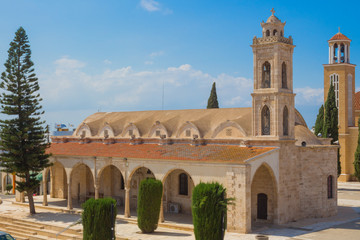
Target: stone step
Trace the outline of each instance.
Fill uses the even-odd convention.
[[[28,222],[15,220],[14,219],[13,224],[20,225],[22,226],[31,228],[36,229],[44,229],[44,226],[38,223],[30,222]]]
[[[5,232],[15,232],[23,234],[27,236],[31,235],[35,235],[38,233],[35,231],[31,230],[27,228],[26,229],[21,227],[22,226],[18,226],[13,224],[10,224],[4,228],[8,231]]]
[[[17,231],[13,232],[15,231],[9,231],[4,227],[1,226],[0,229],[0,231],[3,231],[10,234],[10,235],[18,240],[29,240],[29,237],[25,234],[18,233]]]

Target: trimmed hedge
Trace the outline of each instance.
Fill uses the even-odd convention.
[[[224,239],[225,230],[226,226],[226,216],[227,206],[232,199],[225,199],[226,189],[222,185],[218,183],[199,183],[194,189],[192,195],[192,214],[193,218],[194,232],[196,240],[220,240]]]
[[[161,181],[150,178],[149,179],[145,179],[141,181],[139,189],[138,198],[137,214],[138,222],[138,226],[143,233],[150,233],[154,232],[157,228],[158,224],[160,211],[161,201],[163,190],[163,186]]]
[[[115,222],[117,211],[116,204],[116,200],[111,198],[95,199],[91,198],[85,202],[82,206],[84,210],[82,214],[83,234],[83,240],[91,240],[112,239],[113,235],[115,238]]]

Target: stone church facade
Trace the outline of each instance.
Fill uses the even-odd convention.
[[[179,212],[191,216],[191,196],[193,188],[199,183],[217,181],[227,188],[227,197],[234,198],[234,205],[228,206],[228,231],[249,233],[255,223],[272,223],[281,224],[305,218],[316,217],[327,217],[337,213],[337,146],[330,146],[330,139],[319,139],[310,132],[302,116],[294,107],[293,78],[293,41],[291,37],[285,37],[284,24],[273,13],[266,22],[261,22],[262,36],[253,38],[254,70],[254,89],[252,95],[252,108],[211,109],[96,113],[86,118],[77,128],[73,136],[53,137],[50,151],[54,165],[42,173],[46,192],[48,178],[50,181],[50,197],[67,199],[67,207],[72,210],[74,203],[80,203],[91,197],[97,198],[110,196],[116,199],[126,218],[131,216],[131,210],[136,210],[138,185],[143,178],[151,177],[161,180],[164,185],[160,221],[167,221],[167,214]],[[47,198],[44,194],[44,205],[47,205]]]

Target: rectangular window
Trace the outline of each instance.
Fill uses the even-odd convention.
[[[132,136],[133,134],[133,130],[129,130],[129,136]]]
[[[159,138],[160,134],[160,130],[156,130],[156,136],[158,136]]]
[[[186,130],[186,137],[190,137],[191,135],[191,130],[187,129],[189,130]]]

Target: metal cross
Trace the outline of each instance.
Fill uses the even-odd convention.
[[[273,7],[271,10],[272,14],[273,16],[275,12],[275,11]]]

